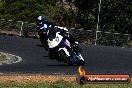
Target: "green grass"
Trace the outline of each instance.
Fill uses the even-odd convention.
[[[6,56],[4,54],[0,53],[0,61],[2,61],[6,59]]]
[[[128,84],[88,84],[80,85],[75,82],[72,82],[72,83],[61,80],[59,81],[57,81],[53,83],[48,82],[38,83],[20,83],[12,82],[4,83],[0,83],[0,88],[132,88],[132,83]]]

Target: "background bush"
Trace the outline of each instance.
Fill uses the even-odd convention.
[[[48,21],[54,22],[57,26],[58,25],[73,27],[79,25],[79,26],[89,30],[96,30],[97,19],[98,11],[98,6],[99,0],[66,0],[67,2],[67,4],[65,4],[61,2],[59,2],[63,0],[0,0],[0,17],[1,19],[5,18],[6,19],[19,20],[31,22],[35,22],[38,15],[44,15]],[[104,31],[116,32],[123,33],[127,33],[132,34],[132,1],[130,0],[102,0],[100,17],[99,30]]]

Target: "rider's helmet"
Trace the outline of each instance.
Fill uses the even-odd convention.
[[[40,23],[43,22],[45,18],[44,16],[38,16],[37,20],[39,24]]]

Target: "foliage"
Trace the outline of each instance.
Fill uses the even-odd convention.
[[[1,18],[3,17],[7,19],[19,20],[32,22],[35,21],[37,16],[41,15],[45,15],[46,18],[50,16],[50,14],[54,13],[54,11],[55,11],[57,7],[55,6],[50,5],[47,1],[46,3],[46,0],[11,0],[13,1],[8,0],[5,0],[1,1],[1,6],[0,4],[1,9],[0,7]],[[52,0],[53,3],[54,0]]]
[[[131,33],[132,35],[132,26],[131,28],[132,24],[132,2],[129,0],[106,0],[108,1],[104,0],[102,2],[102,8],[100,16],[101,16],[100,25],[101,29],[107,31],[111,29],[111,31],[113,30],[120,33]]]
[[[98,8],[99,0],[68,0],[66,1],[70,3],[65,4],[59,3],[60,0],[1,0],[0,3],[0,17],[1,19],[5,18],[6,19],[19,20],[31,22],[35,22],[38,15],[44,15],[48,21],[54,22],[57,24],[55,25],[70,26],[74,26],[77,24],[81,25],[84,28],[91,30],[96,30],[97,20],[98,12]],[[104,31],[117,32],[124,33],[128,33],[132,34],[132,1],[130,0],[100,0],[102,1],[101,6],[100,18],[99,25],[99,30]]]
[[[117,32],[124,33],[128,33],[132,34],[132,1],[130,0],[100,0],[102,1],[101,6],[100,21],[99,26],[100,24],[100,29],[98,30],[105,31]],[[95,30],[94,28],[95,28],[97,22],[98,6],[99,0],[96,1],[92,0],[75,0],[76,7],[78,7],[79,11],[79,15],[83,15],[84,16],[80,18],[82,18],[79,22],[83,24],[89,26],[86,28],[90,29]],[[84,19],[87,15],[88,17],[86,18],[86,22]],[[92,16],[92,17],[90,20],[89,17]],[[92,19],[93,18],[95,19]],[[82,22],[83,21],[85,22]]]

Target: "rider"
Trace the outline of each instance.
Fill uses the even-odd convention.
[[[37,27],[38,33],[40,37],[40,40],[46,51],[47,49],[48,51],[48,44],[47,40],[50,36],[49,37],[47,33],[50,33],[48,34],[53,35],[55,32],[56,31],[59,29],[60,32],[60,29],[63,34],[63,36],[67,37],[67,38],[70,42],[72,47],[73,47],[75,51],[77,51],[81,52],[81,50],[78,45],[75,41],[74,37],[70,34],[67,28],[58,26],[54,26],[53,23],[52,23],[45,21],[45,20],[44,16],[39,16],[37,19]]]
[[[36,28],[40,37],[40,40],[42,44],[46,51],[48,50],[48,43],[47,42],[48,36],[47,32],[48,34],[48,29],[49,25],[47,21],[45,21],[45,17],[43,16],[38,16],[37,21],[37,28]]]
[[[60,33],[64,36],[62,37],[66,37],[70,42],[71,46],[73,49],[73,50],[81,53],[81,49],[78,44],[78,42],[76,42],[74,36],[73,38],[72,33],[71,35],[66,27],[55,26],[58,27],[56,28],[60,30],[57,30],[62,32]]]

